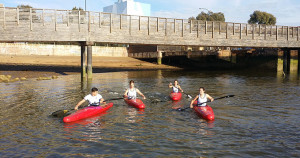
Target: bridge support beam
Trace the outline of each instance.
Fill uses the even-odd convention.
[[[82,80],[85,80],[86,78],[86,48],[85,44],[81,44],[81,76]]]
[[[158,51],[157,54],[157,64],[160,65],[162,64],[162,51]]]
[[[92,79],[93,70],[92,69],[92,44],[90,43],[88,43],[87,48],[87,77],[88,79]]]
[[[283,52],[283,72],[287,74],[289,74],[290,70],[290,50],[288,49],[284,49]]]
[[[91,79],[92,79],[92,72],[93,74],[92,65],[92,47],[94,44],[94,42],[85,42],[81,43],[81,77],[85,82],[86,78]]]

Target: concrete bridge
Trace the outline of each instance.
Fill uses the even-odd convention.
[[[44,9],[0,7],[0,42],[77,42],[82,45],[82,60],[83,74],[85,74],[85,51],[87,46],[87,60],[88,66],[87,71],[91,76],[92,70],[91,64],[92,56],[92,46],[96,43],[110,43],[159,46],[161,45],[178,46],[206,46],[229,47],[266,47],[287,48],[291,49],[300,48],[299,33],[299,27],[262,25],[224,22],[212,22],[195,20],[191,21],[184,19],[173,19],[167,18],[112,14],[108,13],[84,11],[72,10],[62,10]],[[158,52],[158,62],[161,58],[161,52]]]

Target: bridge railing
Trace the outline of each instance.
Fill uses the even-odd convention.
[[[278,41],[299,41],[299,36],[300,32],[299,27],[282,26],[274,25],[263,25],[239,23],[203,21],[195,20],[190,21],[186,19],[178,19],[154,17],[129,15],[121,15],[108,13],[87,11],[71,10],[38,9],[32,8],[20,8],[2,7],[0,10],[0,31],[11,30],[18,28],[24,31],[32,31],[42,29],[46,29],[50,31],[60,31],[77,32],[94,32],[95,34],[100,32],[113,33],[129,36],[139,35],[140,36],[150,36],[179,38],[185,37],[187,39],[198,39],[211,40],[220,39],[245,40]]]

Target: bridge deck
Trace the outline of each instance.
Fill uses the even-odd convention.
[[[223,46],[227,47],[231,46],[242,47],[287,47],[291,48],[296,47],[300,47],[299,34],[299,27],[278,26],[254,25],[239,23],[211,22],[194,20],[190,22],[184,19],[177,19],[137,16],[112,14],[108,13],[67,10],[37,9],[11,8],[2,8],[0,10],[0,42],[73,42],[88,41],[106,43],[158,45],[198,46]]]

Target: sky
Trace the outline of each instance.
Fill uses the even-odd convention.
[[[300,26],[300,0],[136,0],[134,1],[139,2],[151,4],[151,16],[184,19],[186,19],[192,16],[197,16],[201,11],[205,11],[209,10],[215,12],[223,12],[225,15],[226,22],[245,23],[249,20],[251,14],[256,10],[264,11],[273,14],[277,19],[277,25],[294,26]],[[85,1],[86,1],[87,5],[87,10],[92,11],[102,12],[105,6],[111,5],[117,1],[117,0],[0,0],[0,3],[7,7],[15,7],[21,4],[30,5],[35,8],[54,9],[62,9],[67,10],[71,9],[75,6],[78,7],[85,8]],[[198,9],[200,8],[206,8],[204,9]]]

